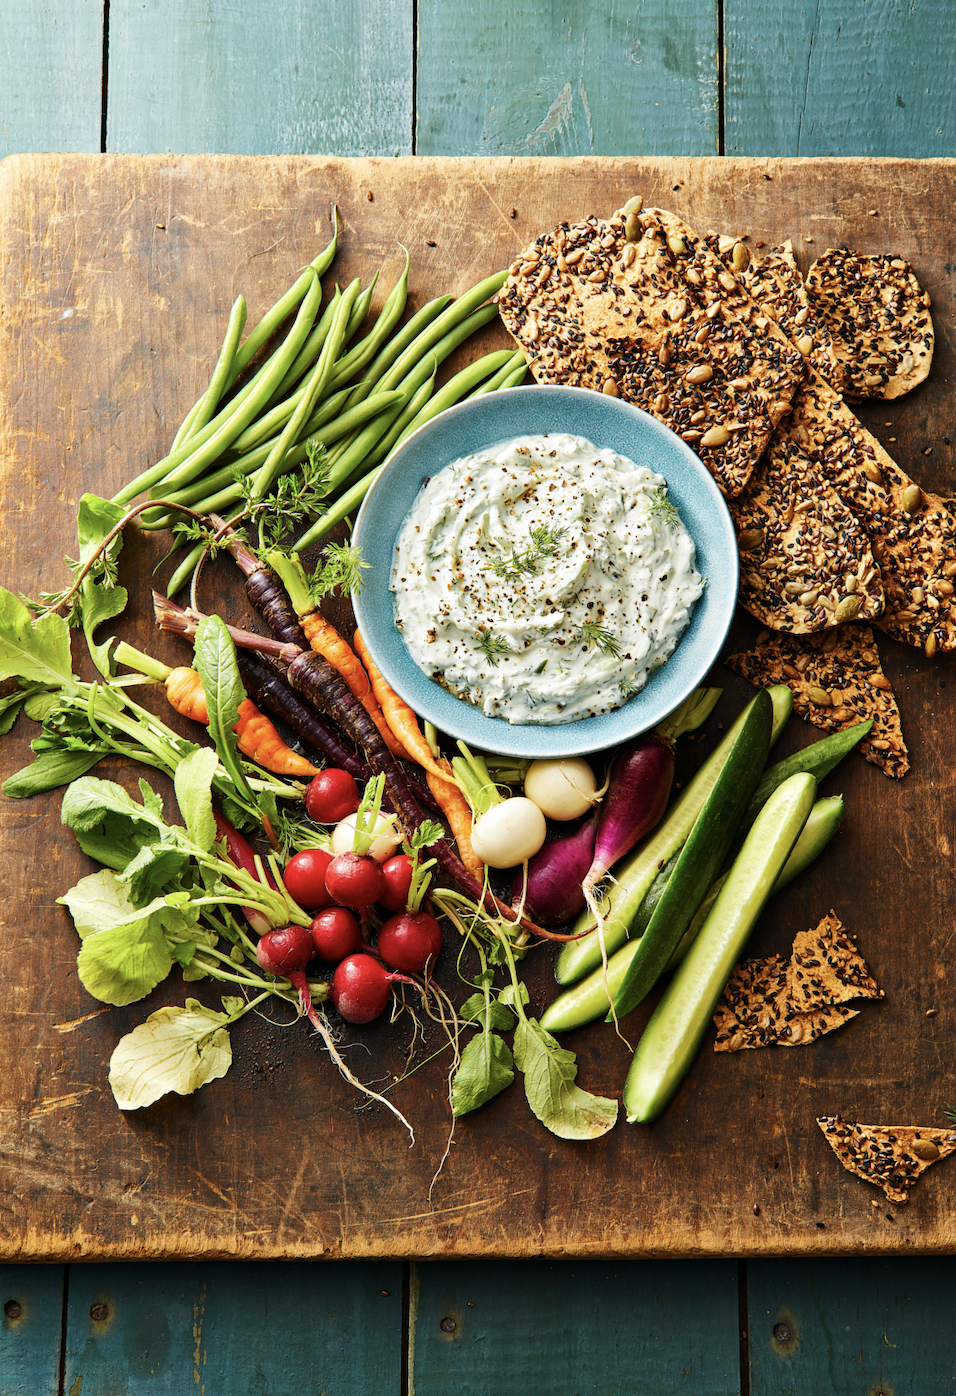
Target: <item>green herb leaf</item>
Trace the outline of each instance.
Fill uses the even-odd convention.
[[[597,647],[602,653],[611,658],[619,658],[621,653],[621,641],[609,630],[594,622],[584,622],[581,626],[582,639],[588,648]]]
[[[112,886],[104,876],[96,889],[95,908],[86,901],[86,878],[58,900],[69,907],[82,942],[77,959],[78,977],[89,993],[101,1002],[122,1006],[143,998],[168,976],[174,962],[164,930],[164,919],[171,924],[181,914],[160,898],[142,908],[133,907],[125,889],[114,876]]]
[[[234,644],[222,620],[217,615],[205,618],[198,626],[194,642],[194,662],[202,680],[207,699],[208,729],[220,760],[232,779],[239,794],[254,805],[255,798],[242,768],[237,742],[233,729],[238,719],[239,707],[246,696],[239,673]]]
[[[135,858],[142,848],[157,840],[165,827],[163,822],[138,803],[117,783],[85,775],[72,783],[64,793],[61,809],[61,821],[72,830],[84,852],[107,867],[121,871]]]
[[[533,1019],[523,1017],[516,1027],[514,1039],[514,1062],[524,1075],[526,1096],[533,1113],[550,1131],[559,1137],[574,1140],[587,1140],[601,1137],[614,1126],[618,1112],[618,1101],[589,1093],[576,1085],[577,1065],[574,1053],[560,1046],[556,1039]]]
[[[507,641],[501,636],[486,628],[480,632],[477,643],[487,659],[492,665],[496,665],[499,659],[508,655],[510,651]]]
[[[483,569],[493,571],[496,576],[505,580],[514,580],[525,574],[531,574],[535,572],[540,561],[547,556],[553,556],[558,549],[563,532],[540,524],[532,530],[528,547],[505,558],[492,558]]]
[[[652,516],[659,517],[664,523],[675,524],[679,522],[679,514],[677,508],[668,497],[666,486],[659,486],[652,493],[652,501],[648,512]]]
[[[232,1059],[230,1038],[226,1027],[229,1017],[204,1006],[194,999],[187,999],[184,1008],[166,1007],[158,1010],[119,1042],[111,1057],[109,1080],[117,1105],[124,1110],[146,1107],[171,1091],[183,1095],[190,1094],[206,1083],[224,1076],[229,1069]]]

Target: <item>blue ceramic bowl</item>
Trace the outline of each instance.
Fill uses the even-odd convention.
[[[503,389],[462,403],[443,412],[407,439],[385,466],[366,497],[355,524],[354,538],[368,567],[363,574],[363,589],[352,597],[357,623],[373,658],[388,682],[422,719],[432,722],[438,731],[483,751],[525,758],[582,755],[603,750],[654,727],[702,682],[722,649],[733,616],[738,586],[738,557],[734,530],[726,503],[699,457],[676,435],[638,408],[592,390],[544,386]],[[396,537],[423,484],[451,461],[523,434],[573,433],[658,471],[666,479],[669,493],[695,543],[698,568],[707,580],[705,590],[673,655],[622,708],[597,716],[557,725],[510,724],[456,698],[424,674],[411,657],[394,622],[394,605],[389,583]]]

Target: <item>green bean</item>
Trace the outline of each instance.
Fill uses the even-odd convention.
[[[492,381],[501,373],[513,367],[514,352],[509,350],[489,352],[451,377],[406,427],[396,444],[400,443],[406,436],[447,408],[480,390],[487,381]]]
[[[247,309],[245,298],[241,294],[233,304],[228,321],[226,332],[212,376],[206,389],[187,414],[172,442],[171,452],[206,425],[211,418],[225,389],[228,376],[231,371],[241,334],[245,324]]]
[[[431,349],[455,332],[456,327],[467,321],[482,307],[490,312],[485,319],[489,319],[497,314],[497,306],[484,304],[503,284],[508,273],[500,272],[482,281],[451,303],[406,349],[380,381],[379,386],[383,389],[394,387],[413,369],[416,362]]]
[[[443,295],[425,304],[391,340],[386,343],[362,380],[354,389],[355,401],[375,390],[387,371],[399,357],[454,300],[450,295]]]
[[[498,389],[514,385],[522,380],[527,371],[527,365],[523,352],[519,350],[512,353],[500,369],[468,394],[469,398],[477,397]]]
[[[280,380],[290,359],[295,356],[313,321],[321,296],[321,282],[311,270],[312,284],[283,343],[250,381],[201,431],[131,481],[113,496],[113,503],[126,504],[142,492],[162,483],[163,488],[175,486],[203,472],[256,417],[273,392],[276,382]]]
[[[266,460],[254,478],[250,498],[252,503],[258,502],[268,493],[281,471],[283,460],[296,441],[302,428],[312,413],[325,388],[345,337],[351,312],[360,290],[360,283],[356,279],[343,294],[320,356],[310,376],[300,401]]]
[[[273,393],[276,383],[281,380],[288,362],[293,358],[309,330],[321,296],[321,284],[316,276],[312,287],[304,299],[294,322],[281,346],[266,366],[264,371],[253,380],[254,389],[244,400],[240,408],[225,419],[212,436],[172,469],[167,469],[160,478],[164,488],[176,488],[200,475],[241,433],[254,419]]]
[[[495,305],[484,305],[463,320],[453,323],[442,337],[435,341],[426,356],[414,362],[404,376],[398,380],[393,369],[380,380],[380,390],[385,391],[395,387],[412,394],[416,393],[425,381],[434,374],[436,368],[456,347],[497,314]],[[330,493],[349,485],[356,469],[366,462],[390,425],[382,426],[382,418],[378,418],[355,439],[334,463],[330,475]]]
[[[239,501],[243,494],[242,486],[236,482],[236,475],[249,475],[263,464],[273,443],[268,442],[247,456],[184,489],[157,502],[157,509],[161,508],[163,502],[184,504],[200,514],[221,513],[230,505]],[[401,408],[407,400],[406,394],[395,390],[373,396],[332,418],[325,428],[322,439],[324,445],[352,432],[374,416],[393,407]],[[284,461],[282,473],[295,468],[305,460],[308,452],[307,441],[317,432],[308,430],[308,426],[299,442],[289,450]],[[173,510],[157,516],[150,512],[141,516],[140,523],[145,530],[152,531],[171,527],[179,517]]]
[[[406,261],[401,277],[387,298],[377,319],[368,335],[336,363],[330,386],[334,387],[349,380],[368,365],[379,351],[382,344],[386,343],[404,312],[407,301],[407,285],[410,260],[406,253]]]
[[[234,368],[233,381],[278,327],[298,306],[313,284],[313,278],[320,279],[331,264],[337,250],[338,234],[338,210],[333,208],[333,236],[326,248],[316,256],[304,270],[293,285],[259,321],[237,353]]]

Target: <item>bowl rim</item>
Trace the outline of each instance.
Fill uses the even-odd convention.
[[[353,527],[352,540],[361,547],[367,532],[386,514],[388,539],[388,567],[373,567],[351,599],[358,627],[375,663],[390,686],[418,715],[446,736],[495,754],[524,758],[593,754],[650,730],[673,711],[704,678],[717,659],[733,620],[739,583],[739,562],[735,531],[727,503],[701,458],[677,434],[639,407],[592,389],[557,385],[528,384],[494,391],[450,406],[410,434],[383,464],[364,498]],[[431,472],[422,470],[421,451],[429,449],[432,439],[459,429],[462,419],[476,418],[476,440],[469,450],[477,450],[527,434],[541,434],[543,429],[518,423],[492,427],[524,400],[562,397],[570,403],[584,399],[659,440],[673,453],[671,475],[665,465],[653,466],[682,497],[695,490],[703,496],[692,513],[708,515],[710,552],[721,551],[723,577],[718,592],[721,605],[708,608],[707,597],[714,594],[706,571],[707,586],[672,657],[657,673],[664,677],[685,668],[691,652],[699,658],[693,682],[685,683],[674,700],[662,702],[653,677],[631,700],[611,712],[566,723],[514,725],[503,718],[487,717],[479,708],[455,697],[418,667],[396,629],[390,583],[395,540],[402,523]],[[383,510],[382,502],[397,479],[402,479],[404,499],[413,478],[418,481],[401,512]],[[383,590],[391,628],[379,645],[382,623],[377,609]],[[686,516],[687,499],[678,500],[682,519],[700,556],[700,542]],[[443,466],[469,452],[455,449],[442,462]],[[584,436],[574,424],[550,429]],[[684,664],[674,663],[692,634],[695,643],[684,651]],[[673,465],[678,456],[683,463],[675,486]]]

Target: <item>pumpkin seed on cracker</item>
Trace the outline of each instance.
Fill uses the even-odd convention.
[[[734,654],[724,660],[728,667],[759,688],[783,682],[792,689],[795,710],[801,717],[828,732],[842,730],[870,717],[874,726],[858,747],[867,759],[895,779],[903,776],[909,768],[909,759],[902,733],[901,719],[890,681],[883,673],[871,627],[859,624],[836,627],[820,634],[800,635],[762,631],[753,650]]]
[[[817,317],[828,329],[842,369],[841,392],[850,399],[894,399],[911,390],[926,378],[933,358],[934,336],[929,297],[906,260],[886,254],[861,255],[842,248],[828,250],[810,266],[806,281],[807,295]]]
[[[900,1204],[905,1203],[916,1180],[932,1164],[956,1152],[956,1132],[920,1126],[900,1126],[851,1123],[838,1115],[819,1117],[816,1122],[844,1168],[881,1188],[889,1200]]]

